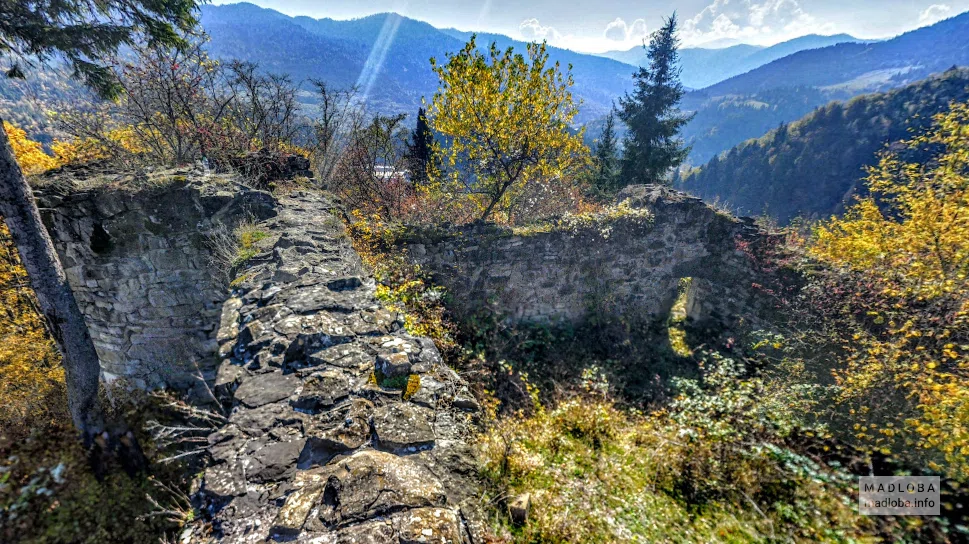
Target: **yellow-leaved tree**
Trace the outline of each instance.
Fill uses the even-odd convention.
[[[969,478],[969,104],[953,104],[949,112],[937,115],[931,130],[906,142],[904,152],[886,152],[868,174],[869,196],[862,199],[842,217],[823,224],[816,229],[810,253],[854,279],[832,287],[831,292],[842,291],[847,304],[842,305],[844,362],[835,373],[843,400],[856,406],[856,437],[887,450],[921,449],[935,466],[953,476]],[[917,161],[904,160],[905,155],[919,157]]]
[[[44,152],[41,144],[28,138],[25,131],[5,121],[3,127],[16,159],[25,175],[38,174],[60,165],[57,160]]]
[[[19,257],[4,223],[0,220],[0,428],[22,432],[30,423],[39,423],[38,419],[61,417],[66,418],[64,395],[64,373],[57,350],[43,323]]]
[[[429,189],[454,197],[471,199],[472,209],[483,220],[499,211],[502,220],[514,221],[516,216],[533,215],[531,208],[540,207],[542,198],[577,199],[577,192],[570,191],[578,172],[590,163],[590,152],[583,142],[581,130],[571,131],[571,123],[578,110],[570,91],[572,85],[571,66],[563,73],[558,63],[550,66],[545,44],[530,43],[524,56],[510,48],[502,52],[493,43],[485,54],[479,51],[473,36],[460,52],[448,55],[444,65],[431,58],[432,67],[439,77],[440,85],[428,113],[433,129],[443,137],[444,144],[435,143],[437,155],[443,158],[443,169],[432,173]]]
[[[62,403],[64,375],[56,348],[45,327],[20,259],[6,226],[0,216],[0,427],[9,430],[23,430],[26,423],[53,416]],[[60,165],[59,161],[44,152],[41,144],[28,138],[26,132],[7,122],[2,123],[17,162],[27,175],[38,174]]]

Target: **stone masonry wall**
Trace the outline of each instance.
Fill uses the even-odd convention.
[[[472,451],[465,440],[480,409],[463,381],[444,364],[432,341],[405,333],[400,316],[383,308],[374,297],[375,283],[365,271],[328,199],[311,193],[298,193],[279,199],[279,215],[259,226],[271,236],[259,242],[260,252],[240,274],[241,281],[224,305],[218,337],[222,359],[214,391],[229,410],[227,424],[208,438],[212,464],[206,471],[197,497],[203,516],[182,537],[181,542],[249,543],[270,540],[335,544],[484,543],[478,507],[480,494]]]
[[[717,211],[691,196],[660,186],[633,186],[622,191],[617,201],[625,201],[625,210],[590,221],[579,221],[532,233],[516,234],[510,229],[485,224],[448,232],[412,232],[403,243],[410,259],[432,275],[437,282],[447,287],[458,313],[469,314],[486,308],[513,322],[579,322],[592,313],[651,319],[665,319],[677,297],[680,278],[692,278],[688,299],[688,316],[698,322],[734,325],[762,302],[753,286],[756,276],[744,247],[762,241],[764,235],[748,220],[740,220]]]
[[[229,293],[214,260],[207,233],[222,223],[230,229],[249,213],[265,217],[273,214],[273,202],[268,194],[244,190],[229,178],[210,177],[188,170],[152,174],[153,189],[132,191],[133,178],[103,174],[95,189],[74,185],[66,187],[63,178],[38,191],[38,203],[70,283],[90,329],[107,380],[122,377],[139,387],[186,384],[188,374],[196,372],[193,361],[204,370],[213,368],[217,348],[215,337],[222,303]]]

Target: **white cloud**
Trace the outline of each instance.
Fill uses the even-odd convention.
[[[627,26],[624,20],[617,17],[616,19],[608,24],[604,32],[604,36],[608,39],[616,41],[624,41],[626,38]]]
[[[919,25],[922,26],[933,24],[946,18],[951,14],[952,10],[951,6],[944,4],[934,4],[925,9],[919,16]]]
[[[803,10],[797,0],[716,0],[692,18],[684,21],[682,27],[682,36],[685,42],[694,44],[726,38],[753,41],[766,40],[775,41],[779,38],[791,37],[812,32],[823,32],[831,26],[820,24],[814,17]]]
[[[622,18],[618,17],[607,25],[604,32],[604,37],[610,40],[619,42],[636,41],[640,41],[647,36],[647,27],[644,19],[637,19],[628,25]]]
[[[519,32],[525,40],[532,41],[541,41],[546,40],[551,41],[561,39],[561,34],[552,27],[548,26],[542,26],[537,18],[531,18],[522,21],[519,27]]]

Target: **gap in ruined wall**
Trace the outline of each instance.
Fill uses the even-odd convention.
[[[97,254],[101,254],[106,253],[112,249],[112,239],[108,232],[104,228],[100,222],[94,222],[92,232],[90,238],[90,247],[93,252]]]
[[[679,356],[688,357],[692,355],[693,351],[690,340],[689,327],[691,320],[688,315],[687,308],[687,303],[691,286],[693,282],[693,277],[684,277],[679,279],[676,299],[671,310],[667,326],[667,336],[671,350]]]

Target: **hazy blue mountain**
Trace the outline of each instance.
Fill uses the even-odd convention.
[[[870,43],[843,43],[818,49],[803,50],[769,63],[744,74],[687,94],[681,104],[684,109],[696,112],[695,118],[683,131],[684,138],[694,146],[689,160],[694,164],[700,164],[746,140],[758,137],[781,124],[796,120],[832,100],[843,100],[869,92],[889,90],[946,70],[951,66],[969,66],[969,12],[904,34],[892,39]]]
[[[416,113],[422,96],[430,99],[437,87],[437,78],[430,68],[429,58],[444,59],[446,53],[460,50],[467,38],[452,31],[443,31],[425,23],[394,14],[380,14],[352,20],[314,19],[307,17],[292,17],[247,3],[220,6],[207,5],[202,7],[202,25],[211,37],[210,50],[213,55],[222,58],[238,58],[258,62],[265,70],[290,74],[294,80],[320,79],[342,87],[358,84],[365,89],[369,86],[368,102],[376,111]],[[631,87],[633,67],[615,60],[549,47],[550,60],[572,65],[575,82],[574,95],[584,103],[578,122],[596,118],[608,111],[614,99]],[[478,41],[483,46],[494,39],[502,47],[512,46],[523,50],[526,44],[503,36],[481,34]]]
[[[843,43],[818,49],[803,50],[776,60],[746,73],[733,77],[703,90],[707,96],[748,94],[771,88],[805,86],[824,88],[840,87],[860,92],[882,88],[895,87],[922,79],[930,74],[941,72],[954,65],[969,65],[969,11],[933,25],[914,30],[885,41],[869,43]]]
[[[800,37],[768,47],[745,44],[741,44],[723,48],[685,48],[680,50],[680,65],[682,69],[682,81],[687,87],[697,89],[709,86],[729,78],[746,72],[785,56],[804,50],[824,47],[840,43],[860,41],[847,34],[824,36],[814,34]],[[644,47],[636,47],[626,51],[610,51],[601,55],[606,57],[633,65],[645,65],[646,59]]]

